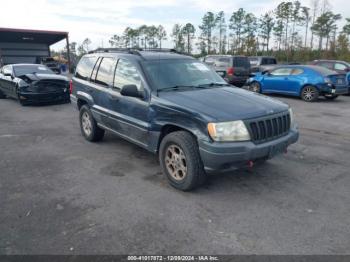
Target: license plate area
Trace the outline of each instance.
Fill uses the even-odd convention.
[[[269,158],[271,158],[277,155],[282,154],[286,151],[287,147],[287,144],[286,143],[282,143],[280,144],[274,145],[270,147],[269,154]]]

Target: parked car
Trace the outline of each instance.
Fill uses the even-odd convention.
[[[242,87],[250,76],[250,64],[247,56],[242,56],[220,55],[209,55],[204,58],[203,62],[210,66],[223,78],[230,84],[234,85],[238,87]]]
[[[309,65],[288,65],[284,66],[280,66],[270,71],[256,74],[256,75],[248,80],[251,91],[262,93],[276,93],[296,96],[300,96],[304,101],[311,102],[316,101],[320,95],[328,99],[336,99],[338,95],[347,94],[349,90],[344,73],[340,74],[322,67]]]
[[[350,72],[350,64],[344,61],[332,60],[315,60],[310,64],[327,68],[327,69],[336,71],[337,72],[343,74]]]
[[[171,185],[180,190],[189,190],[203,183],[207,173],[220,170],[229,170],[252,164],[257,161],[263,161],[285,151],[287,147],[298,140],[298,133],[291,109],[285,103],[238,88],[232,87],[204,63],[190,57],[174,53],[164,52],[114,50],[104,49],[103,51],[85,55],[81,58],[72,81],[72,101],[76,104],[79,111],[79,119],[82,135],[89,141],[98,141],[102,139],[106,130],[111,132],[154,153],[158,153],[162,170]]]
[[[59,101],[68,102],[70,101],[69,88],[69,81],[67,77],[57,75],[46,66],[37,64],[15,64],[11,65],[7,65],[2,67],[0,71],[0,98],[11,97],[19,100],[22,105],[25,105],[33,103],[37,103]]]
[[[273,57],[265,56],[250,56],[249,59],[251,67],[251,71],[252,73],[261,72],[268,70],[270,70],[277,65],[277,59]]]
[[[61,72],[61,67],[60,63],[53,58],[51,57],[45,57],[47,58],[42,58],[41,60],[41,64],[45,65],[46,66],[51,69],[51,70],[57,74],[60,74]]]

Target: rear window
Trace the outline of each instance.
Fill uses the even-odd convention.
[[[246,57],[234,57],[233,60],[233,67],[237,67],[250,68],[250,63],[248,58]]]
[[[263,58],[262,61],[262,65],[266,65],[277,64],[277,63],[276,59],[272,58]]]
[[[310,66],[310,68],[324,76],[333,75],[333,74],[337,74],[337,72],[330,70],[324,67],[318,66]]]
[[[97,57],[91,56],[87,56],[89,57],[83,57],[80,61],[78,65],[76,70],[75,77],[76,77],[80,79],[86,80],[90,77],[95,64],[97,60]]]

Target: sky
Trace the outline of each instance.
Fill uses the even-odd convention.
[[[108,41],[113,34],[121,34],[126,27],[137,27],[144,24],[151,25],[163,25],[168,33],[168,39],[171,32],[172,26],[176,23],[184,24],[189,22],[195,25],[198,33],[198,27],[205,12],[210,11],[217,13],[222,10],[226,13],[227,22],[231,13],[241,7],[257,16],[274,9],[282,0],[251,0],[247,1],[241,0],[142,0],[59,0],[5,0],[1,4],[0,27],[31,29],[65,31],[69,32],[70,40],[75,42],[80,43],[87,37],[92,40],[91,49],[98,46],[108,47]],[[330,0],[333,11],[340,14],[344,17],[350,17],[349,0]],[[51,47],[57,50],[63,47],[64,41]],[[170,39],[163,44],[163,47],[173,47]],[[299,0],[303,5],[310,6],[310,0]]]

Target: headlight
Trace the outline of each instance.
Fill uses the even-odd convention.
[[[329,77],[325,77],[324,79],[325,83],[330,84],[328,85],[332,85],[332,82],[330,78]]]
[[[207,127],[208,128],[208,132],[211,137],[214,141],[245,141],[250,140],[250,136],[248,131],[243,121],[239,120],[237,121],[228,122],[216,123],[209,123]]]
[[[294,116],[292,108],[289,108],[290,122],[290,126],[293,127],[294,125]]]

